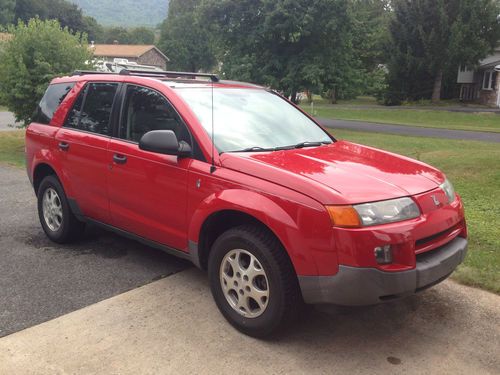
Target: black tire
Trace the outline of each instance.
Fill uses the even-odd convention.
[[[260,226],[246,225],[233,228],[223,233],[214,243],[209,256],[208,271],[212,294],[219,309],[224,316],[236,329],[247,335],[261,338],[278,333],[295,321],[299,314],[303,303],[296,274],[287,253],[281,244],[271,232]],[[269,292],[269,296],[267,304],[260,316],[248,318],[231,306],[223,290],[221,276],[221,266],[227,254],[236,249],[241,249],[253,255],[260,263],[267,277],[266,288]],[[235,292],[235,297],[240,298]]]
[[[45,233],[49,239],[57,243],[66,243],[71,242],[81,237],[85,229],[85,224],[77,219],[72,212],[69,206],[68,201],[63,188],[57,177],[53,175],[49,175],[44,178],[40,184],[37,194],[38,204],[38,214],[41,225]],[[43,200],[46,193],[50,188],[57,193],[57,197],[61,207],[62,217],[57,228],[51,228],[50,225],[54,225],[47,221],[44,216]]]

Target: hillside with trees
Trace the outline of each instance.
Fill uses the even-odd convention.
[[[125,27],[146,26],[153,27],[159,24],[166,18],[168,10],[169,0],[144,0],[140,1],[132,0],[122,0],[118,1],[112,0],[69,0],[82,9],[85,14],[94,18],[100,23],[106,26],[120,26]]]

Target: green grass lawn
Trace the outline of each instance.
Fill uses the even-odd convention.
[[[1,105],[0,106],[0,112],[5,111],[7,111],[7,108],[5,106]]]
[[[432,110],[406,109],[385,109],[379,106],[373,106],[373,109],[360,109],[329,105],[323,105],[314,107],[314,115],[317,117],[346,120],[355,120],[378,123],[407,125],[412,126],[461,130],[477,131],[500,132],[500,115],[493,113],[463,113]],[[309,104],[302,107],[309,112],[312,110]]]
[[[482,288],[500,294],[500,153],[499,144],[492,143],[402,136],[338,130],[333,132],[338,139],[345,139],[399,153],[428,163],[444,171],[454,184],[457,191],[463,198],[466,208],[466,216],[468,221],[470,241],[469,252],[465,262],[453,275],[454,279],[465,284]],[[19,131],[0,132],[0,162],[20,167],[24,166],[24,131]]]
[[[4,131],[0,132],[0,163],[21,167],[25,166],[24,145],[24,134],[25,134],[23,130],[16,130],[12,131]]]

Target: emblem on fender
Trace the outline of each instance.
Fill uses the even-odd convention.
[[[435,195],[431,195],[431,197],[435,205],[438,206],[440,205],[440,202]]]

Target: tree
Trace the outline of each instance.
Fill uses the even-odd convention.
[[[15,0],[0,0],[0,25],[6,25],[12,23],[14,20],[15,12],[14,14],[15,4]]]
[[[353,52],[352,45],[352,31],[353,25],[348,2],[344,0],[242,0],[237,2],[229,0],[207,0],[204,7],[205,24],[210,25],[216,38],[218,57],[222,64],[222,72],[226,77],[249,80],[269,85],[295,100],[297,91],[317,89],[328,93],[333,102],[337,97],[349,96],[355,84],[359,62]]]
[[[111,44],[117,42],[120,44],[130,44],[131,40],[130,34],[126,28],[122,27],[112,27],[108,28],[105,28],[103,32],[103,37],[102,42],[107,44]]]
[[[200,8],[201,0],[170,0],[168,16],[162,25],[159,47],[166,55],[172,57],[169,66],[173,69],[183,70],[197,72],[201,70],[210,70],[215,64],[215,62],[210,35],[206,26],[202,24],[202,20],[200,17]]]
[[[500,12],[499,3],[495,0],[393,0],[394,16],[390,25],[391,41],[389,51],[391,58],[389,65],[390,74],[389,89],[393,92],[399,92],[402,98],[416,99],[430,96],[435,103],[440,100],[444,77],[447,72],[451,72],[455,75],[459,64],[473,66],[493,50],[500,37],[500,26],[496,22],[496,17]]]
[[[97,22],[95,18],[88,16],[84,16],[83,19],[83,27],[81,31],[86,33],[87,35],[88,41],[95,41],[93,42],[100,41],[103,37],[103,35],[104,31],[102,26]]]
[[[129,31],[130,39],[130,43],[133,44],[154,44],[154,41],[155,37],[154,32],[150,28],[144,27],[139,27],[132,29]]]
[[[91,40],[95,40],[96,36],[102,31],[102,28],[93,17],[83,16],[82,10],[76,5],[66,0],[16,0],[14,10],[15,15],[14,17],[17,22],[18,18],[27,23],[31,18],[38,17],[43,20],[50,19],[57,19],[63,28],[66,27],[75,33],[84,32],[88,34]],[[11,0],[0,0],[1,1],[9,1]]]
[[[34,17],[26,24],[21,21],[16,26],[10,25],[7,31],[14,35],[13,39],[7,42],[0,58],[0,101],[6,105],[15,115],[17,120],[26,124],[30,122],[33,111],[38,103],[52,78],[69,74],[76,69],[86,68],[85,62],[90,60],[92,55],[88,47],[85,37],[80,35],[73,35],[68,28],[62,28],[57,20],[48,20],[44,21]]]

